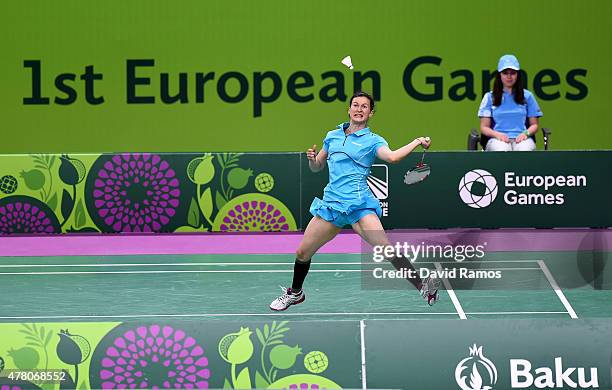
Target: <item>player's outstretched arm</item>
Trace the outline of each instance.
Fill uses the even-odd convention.
[[[392,150],[386,146],[382,146],[378,148],[377,153],[377,157],[382,160],[389,163],[398,163],[411,153],[417,146],[421,145],[425,148],[428,149],[431,143],[429,137],[419,137],[414,140],[408,144],[396,150]]]
[[[316,145],[311,146],[313,147],[307,150],[306,155],[309,163],[309,167],[312,172],[318,172],[322,170],[326,167],[326,162],[328,155],[326,151],[324,150],[317,152]]]

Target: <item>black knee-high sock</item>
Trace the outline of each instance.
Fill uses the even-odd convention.
[[[408,273],[406,279],[418,289],[420,290],[422,285],[422,281],[419,275],[418,271],[416,271],[412,263],[406,259],[402,257],[395,257],[389,262],[393,265],[395,269],[400,270],[405,269],[407,273],[409,269],[410,270],[414,270],[414,276],[410,277]]]
[[[294,266],[294,272],[292,286],[292,290],[299,292],[302,288],[303,283],[309,270],[311,264],[311,260],[305,261],[301,261],[296,259]]]

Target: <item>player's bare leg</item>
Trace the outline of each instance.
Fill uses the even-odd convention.
[[[411,262],[402,257],[395,256],[387,260],[398,270],[403,270],[408,275],[410,275],[409,270],[412,270],[413,277],[408,276],[407,280],[414,285],[429,305],[433,305],[439,298],[438,294],[439,280],[430,278],[426,278],[422,280]],[[389,246],[391,244],[377,215],[375,214],[368,214],[352,225],[353,229],[371,246]]]
[[[294,267],[293,283],[291,288],[283,288],[283,294],[272,302],[270,306],[271,310],[280,311],[286,310],[289,306],[301,303],[305,300],[305,295],[302,289],[303,282],[309,270],[312,256],[326,243],[335,237],[341,229],[335,225],[317,216],[312,218],[305,231],[302,239],[296,251],[296,261]]]

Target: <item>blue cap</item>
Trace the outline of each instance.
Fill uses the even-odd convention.
[[[502,72],[505,69],[513,69],[517,71],[520,70],[520,66],[518,60],[514,55],[507,54],[502,56],[499,60],[498,65],[498,72]]]

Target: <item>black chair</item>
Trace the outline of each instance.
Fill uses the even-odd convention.
[[[474,151],[478,150],[478,145],[480,145],[481,149],[485,150],[487,142],[491,138],[481,133],[473,127],[468,135],[467,146],[467,151]],[[546,128],[541,128],[544,146],[544,150],[549,150],[549,141],[551,133],[552,133],[550,129]],[[537,146],[537,141],[536,132],[530,136],[534,141]],[[530,127],[528,117],[526,120],[526,128]],[[491,117],[491,129],[495,125]]]

